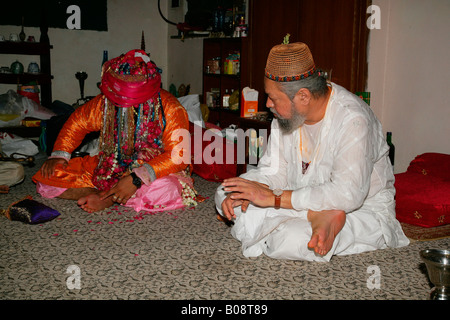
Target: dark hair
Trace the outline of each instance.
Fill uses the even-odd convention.
[[[318,98],[326,95],[328,91],[328,83],[323,71],[321,70],[316,70],[312,75],[306,78],[297,81],[285,82],[278,82],[280,90],[284,92],[292,101],[296,94],[301,88],[305,88],[309,90],[314,98]]]

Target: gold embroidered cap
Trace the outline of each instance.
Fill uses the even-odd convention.
[[[265,70],[265,76],[270,79],[279,82],[287,82],[300,80],[306,78],[314,73],[316,69],[312,54],[311,53],[308,46],[305,43],[297,42],[295,43],[284,43],[273,47],[269,53]]]

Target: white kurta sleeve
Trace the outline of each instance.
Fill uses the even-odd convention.
[[[298,210],[306,210],[310,209],[315,211],[335,209],[351,212],[361,207],[368,193],[370,187],[371,173],[373,168],[376,150],[373,139],[378,139],[378,137],[374,137],[374,131],[369,120],[360,113],[348,117],[344,117],[344,120],[338,129],[332,130],[332,140],[333,148],[326,152],[332,152],[332,168],[328,180],[321,184],[301,188],[293,191],[291,201],[292,206]]]

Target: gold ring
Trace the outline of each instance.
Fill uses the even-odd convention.
[[[115,201],[117,198],[117,196],[115,195],[112,197]]]
[[[120,202],[121,202],[122,199],[121,198],[117,198],[117,201]]]

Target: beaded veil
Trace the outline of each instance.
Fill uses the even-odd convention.
[[[103,128],[100,135],[99,144],[99,163],[94,172],[94,184],[100,190],[108,190],[126,173],[157,156],[163,151],[161,139],[165,123],[163,111],[161,106],[160,91],[161,78],[156,66],[142,50],[133,50],[105,63],[102,72],[102,82],[100,88],[105,97],[103,115]]]

